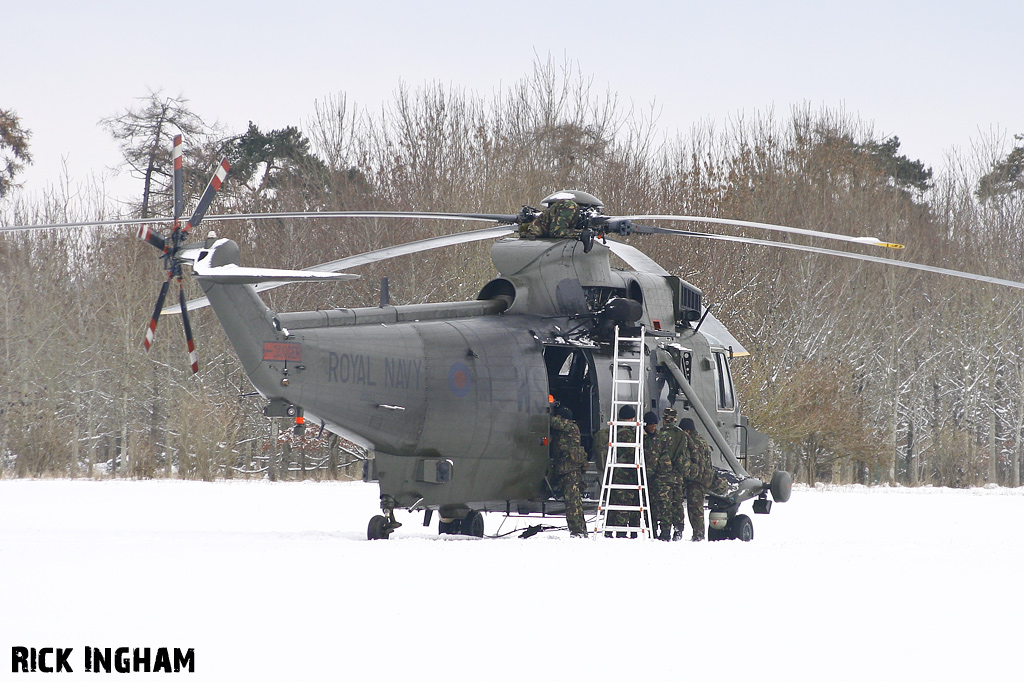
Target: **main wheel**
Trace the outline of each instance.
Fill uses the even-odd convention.
[[[731,529],[731,537],[746,542],[753,540],[754,532],[752,522],[748,516],[741,514],[734,517],[730,523]]]
[[[367,539],[372,540],[389,539],[390,532],[387,528],[387,521],[385,517],[381,515],[377,515],[372,517],[368,525],[367,532]]]
[[[483,537],[484,531],[484,521],[483,514],[476,510],[470,510],[466,517],[461,521],[461,533],[468,536],[479,537]]]
[[[443,517],[439,519],[438,526],[438,534],[459,534],[460,532],[462,522],[458,519],[445,520]]]

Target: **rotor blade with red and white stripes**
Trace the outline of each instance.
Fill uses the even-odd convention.
[[[155,337],[155,332],[168,290],[170,283],[170,277],[163,284],[159,293],[155,308],[145,334],[144,343],[145,350],[149,352]]]
[[[173,217],[176,224],[184,210],[183,185],[183,148],[182,135],[178,134],[174,138],[172,155],[173,165],[173,174],[172,178],[173,190]]]
[[[190,367],[193,374],[198,373],[198,359],[192,331],[187,311],[184,290],[179,278],[179,303],[183,311],[182,320],[187,345]]]
[[[225,157],[220,163],[217,169],[212,177],[199,202],[195,211],[183,229],[186,234],[201,222],[213,200],[223,183],[230,168],[230,164]]]

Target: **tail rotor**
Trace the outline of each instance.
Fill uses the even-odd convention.
[[[161,251],[167,279],[162,285],[151,320],[148,325],[143,343],[146,351],[150,350],[155,337],[155,332],[171,281],[177,278],[183,325],[192,373],[198,373],[198,362],[192,330],[187,311],[183,282],[182,261],[178,256],[188,238],[190,231],[201,222],[230,169],[230,165],[226,158],[222,160],[202,195],[195,211],[190,219],[182,227],[180,219],[184,209],[183,186],[182,135],[174,136],[173,151],[173,228],[170,236],[166,239],[145,225],[140,226],[137,237]]]

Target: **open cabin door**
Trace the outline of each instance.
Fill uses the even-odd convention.
[[[592,349],[571,346],[549,345],[544,348],[544,356],[548,377],[549,389],[554,399],[572,411],[574,420],[580,429],[582,445],[589,453],[593,453],[592,443],[594,433],[601,427],[599,394],[594,369]]]

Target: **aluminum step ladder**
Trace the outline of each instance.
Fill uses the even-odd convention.
[[[613,357],[611,413],[607,451],[595,532],[598,537],[604,536],[652,538],[649,492],[643,446],[643,415],[645,378],[645,351],[643,326],[636,330],[636,335],[622,336],[616,326]],[[619,426],[634,426],[634,435],[631,440],[619,441]],[[624,406],[632,406],[636,415],[633,419],[619,420],[618,415]]]

